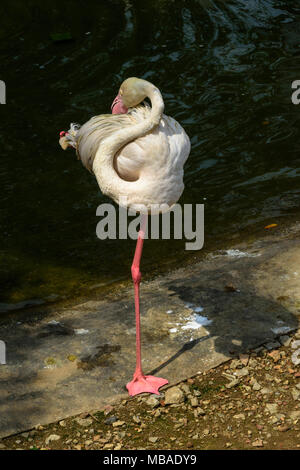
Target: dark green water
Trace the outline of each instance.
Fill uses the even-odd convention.
[[[108,200],[100,194],[96,181],[76,159],[73,151],[63,152],[58,145],[58,131],[67,130],[70,122],[83,123],[93,115],[108,112],[121,82],[129,76],[138,76],[150,80],[160,88],[165,99],[166,113],[176,118],[185,128],[191,139],[192,151],[185,168],[185,191],[180,203],[205,203],[205,240],[211,242],[257,224],[280,223],[281,218],[298,213],[300,198],[300,107],[291,103],[291,82],[300,78],[300,3],[270,0],[104,1],[45,1],[2,2],[0,8],[0,79],[5,80],[7,88],[7,104],[0,109],[1,168],[0,172],[1,262],[0,266],[1,302],[15,303],[28,299],[44,299],[50,296],[76,296],[99,284],[128,278],[135,241],[97,240],[95,230],[98,219],[95,214],[98,204]],[[158,272],[160,265],[175,259],[178,265],[196,253],[184,251],[184,241],[153,241],[146,242],[143,264],[143,271]],[[73,40],[57,42],[56,33],[69,33]]]

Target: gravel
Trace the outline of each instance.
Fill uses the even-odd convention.
[[[214,369],[208,370],[177,385],[162,390],[160,396],[143,394],[139,396],[123,400],[114,406],[110,405],[47,425],[38,425],[32,430],[0,440],[0,449],[57,449],[90,450],[94,449],[115,450],[144,449],[261,449],[300,449],[300,374],[299,365],[293,358],[300,356],[298,349],[300,342],[300,329],[296,333],[280,336],[279,341],[273,341],[246,353],[242,353]]]

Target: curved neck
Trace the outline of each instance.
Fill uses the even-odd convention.
[[[127,127],[121,130],[116,134],[111,135],[110,137],[106,139],[104,143],[106,148],[110,143],[111,141],[112,147],[113,155],[121,148],[128,143],[144,135],[149,132],[156,127],[159,123],[163,113],[164,109],[164,104],[161,93],[158,88],[153,85],[149,82],[146,82],[145,89],[145,95],[150,99],[151,103],[151,112],[149,118],[131,127]]]
[[[93,171],[100,187],[103,193],[109,196],[118,202],[121,194],[125,195],[135,191],[135,186],[140,182],[129,182],[122,179],[115,170],[113,164],[114,157],[117,152],[128,143],[150,132],[159,124],[164,108],[164,103],[160,91],[148,81],[145,91],[146,96],[150,99],[152,108],[149,118],[143,121],[128,127],[128,126],[115,133],[103,140],[98,149],[93,162]]]

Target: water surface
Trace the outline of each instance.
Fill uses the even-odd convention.
[[[74,296],[119,279],[128,279],[135,241],[113,240],[99,241],[95,234],[97,206],[108,199],[101,194],[96,181],[76,159],[73,151],[63,152],[58,145],[58,131],[68,128],[69,122],[83,123],[93,115],[108,112],[121,82],[129,76],[138,76],[150,80],[160,88],[164,96],[166,113],[174,117],[183,125],[191,139],[192,151],[185,167],[185,191],[180,203],[205,203],[205,234],[207,243],[255,225],[276,222],[297,212],[300,199],[299,177],[300,173],[299,138],[300,108],[291,103],[291,82],[300,78],[300,6],[295,2],[268,0],[107,1],[103,2],[86,0],[82,9],[76,1],[45,1],[15,2],[0,5],[2,24],[0,35],[0,77],[7,85],[7,105],[1,107],[1,160],[0,181],[2,192],[0,203],[1,231],[0,266],[1,302],[15,303],[29,299],[56,299],[62,296]],[[171,260],[179,264],[196,254],[184,251],[184,241],[153,241],[146,242],[143,263],[143,272],[156,273]]]

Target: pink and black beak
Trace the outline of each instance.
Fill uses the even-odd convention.
[[[63,150],[66,150],[69,146],[68,140],[67,140],[66,136],[68,133],[69,132],[61,131],[59,134],[59,143]]]
[[[129,111],[128,110],[124,104],[121,96],[120,93],[119,93],[114,100],[111,107],[112,113],[113,114],[125,114]]]

